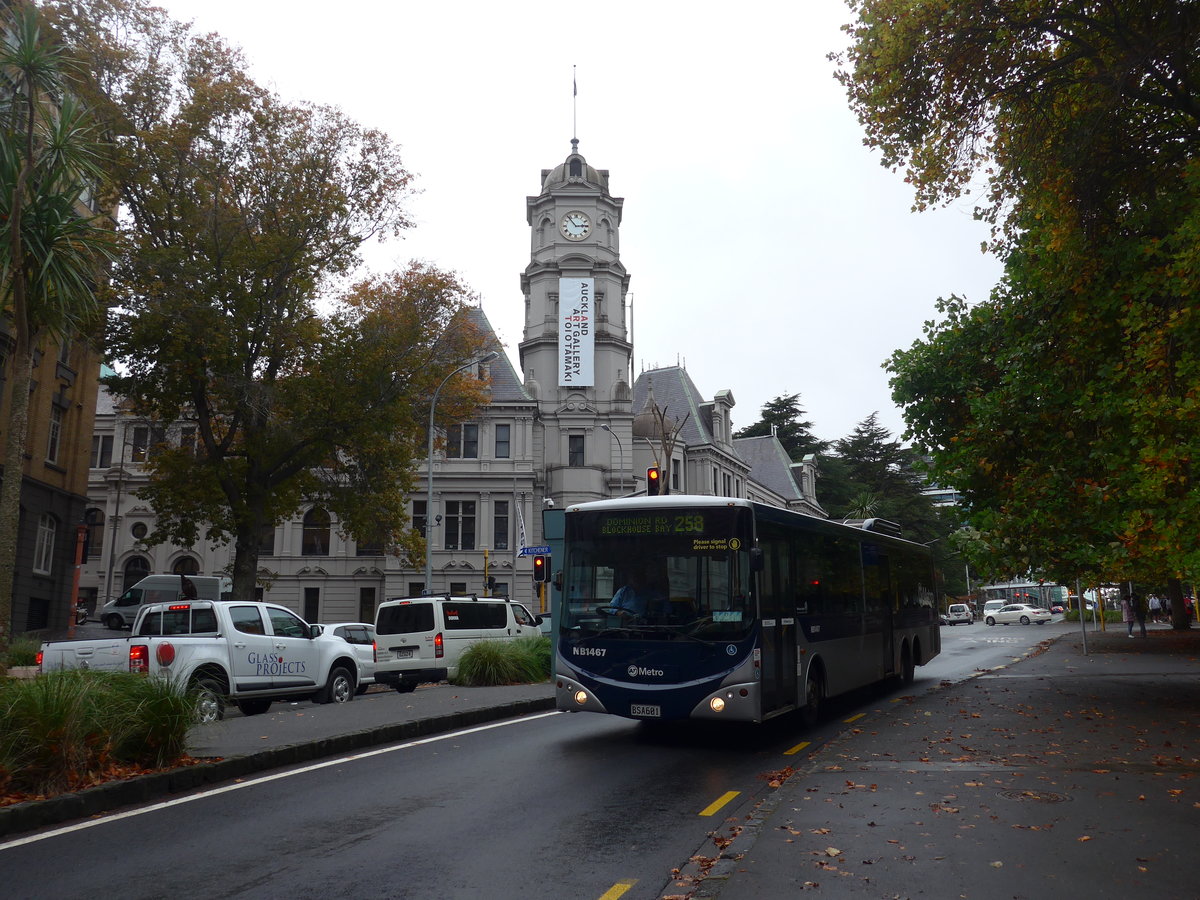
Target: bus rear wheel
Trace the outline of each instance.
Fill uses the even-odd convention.
[[[805,695],[805,705],[802,712],[802,722],[807,727],[811,727],[817,724],[820,718],[825,698],[825,686],[823,674],[819,669],[813,669],[809,674],[806,684]]]
[[[914,654],[911,645],[906,643],[902,648],[901,655],[901,672],[902,684],[907,685],[912,684],[915,678],[915,663]]]

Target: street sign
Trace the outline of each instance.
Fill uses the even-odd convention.
[[[521,556],[543,555],[547,555],[551,554],[551,547],[547,545],[545,546],[524,547],[520,549],[519,554]]]

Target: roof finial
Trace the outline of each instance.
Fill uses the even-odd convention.
[[[577,123],[577,97],[578,93],[577,82],[576,67],[573,63],[573,136],[571,140],[573,154],[578,152]]]

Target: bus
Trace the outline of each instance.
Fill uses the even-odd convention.
[[[678,495],[594,501],[565,509],[563,567],[554,577],[560,594],[555,615],[557,709],[604,713],[642,720],[710,720],[758,723],[797,710],[806,723],[816,722],[825,699],[890,678],[911,683],[915,666],[927,663],[940,652],[938,581],[929,548],[902,539],[893,524],[871,519],[856,525],[831,521],[741,499]]]

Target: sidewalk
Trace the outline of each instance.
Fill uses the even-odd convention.
[[[804,892],[834,897],[909,898],[1056,898],[1153,897],[1157,900],[1195,900],[1200,894],[1195,867],[1200,811],[1200,628],[1180,634],[1152,625],[1146,638],[1127,639],[1123,625],[1112,631],[1087,633],[1088,656],[1078,630],[1046,642],[1020,661],[915,699],[892,695],[804,761],[746,822],[727,822],[721,834],[737,834],[691,897],[736,900],[788,897]],[[682,882],[680,897],[693,888]]]
[[[233,710],[222,722],[195,726],[189,735],[188,754],[213,761],[156,774],[141,776],[49,799],[0,807],[0,836],[28,831],[130,805],[158,800],[164,797],[263,771],[393,742],[401,741],[554,708],[553,686],[549,681],[537,684],[488,687],[459,687],[447,684],[425,685],[405,696],[379,687],[347,704],[318,705],[308,702],[277,702],[263,715],[247,717]]]

